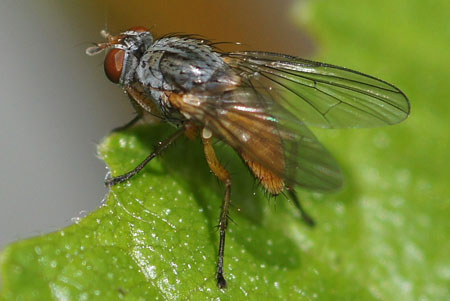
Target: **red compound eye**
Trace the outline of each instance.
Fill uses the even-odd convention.
[[[149,31],[148,28],[147,28],[143,26],[134,26],[136,27],[132,27],[127,31],[134,31],[139,33],[143,32],[147,32]]]
[[[121,49],[113,48],[108,53],[105,58],[104,65],[104,67],[105,73],[109,80],[110,80],[115,83],[119,83],[123,68],[125,55],[125,51]]]

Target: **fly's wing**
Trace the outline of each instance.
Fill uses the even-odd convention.
[[[409,114],[410,108],[408,100],[403,92],[389,83],[359,72],[340,67],[274,53],[258,52],[237,52],[224,54],[224,60],[239,74],[261,93],[266,94],[264,98],[267,106],[267,110],[271,110],[272,103],[281,106],[307,125],[329,128],[370,127],[395,124],[405,119]]]
[[[251,161],[257,162],[285,180],[287,185],[299,185],[312,190],[321,191],[331,191],[340,188],[342,184],[342,174],[336,161],[308,129],[305,125],[281,107],[271,107],[269,112],[265,106],[271,102],[251,86],[242,86],[233,91],[226,92],[219,96],[210,96],[202,101],[205,125],[217,136],[223,139],[239,153]]]

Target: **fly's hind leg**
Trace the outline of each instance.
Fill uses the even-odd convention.
[[[223,274],[224,259],[225,241],[226,231],[228,224],[228,219],[229,209],[231,202],[230,195],[231,197],[231,179],[229,173],[219,161],[216,156],[212,143],[211,133],[207,130],[204,129],[202,135],[202,139],[204,147],[204,151],[206,159],[210,168],[219,179],[219,180],[225,184],[225,193],[222,205],[218,228],[220,232],[219,251],[218,253],[217,272],[216,278],[217,280],[217,284],[219,288],[226,288],[227,284]]]
[[[301,203],[294,189],[289,187],[288,189],[287,187],[287,192],[288,192],[291,198],[295,205],[298,209],[299,210],[302,217],[306,224],[307,224],[312,227],[315,226],[316,222],[315,221],[306,211],[301,204]]]

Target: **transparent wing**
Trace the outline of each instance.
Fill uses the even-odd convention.
[[[266,101],[261,93],[250,86],[239,88],[233,91],[229,91],[219,96],[210,96],[203,103],[204,121],[209,129],[213,131],[215,135],[223,139],[239,153],[253,161],[258,163],[284,179],[287,185],[299,185],[312,190],[323,191],[331,191],[340,188],[342,184],[342,174],[336,161],[308,129],[305,125],[281,107],[276,108],[272,107],[270,111],[265,108]]]
[[[410,108],[408,100],[404,93],[393,85],[379,79],[345,68],[274,53],[260,52],[237,52],[224,54],[225,61],[231,66],[251,85],[261,93],[266,95],[264,99],[267,109],[271,110],[271,100],[290,112],[307,125],[330,128],[365,127],[370,127],[395,124],[405,119],[409,114]]]

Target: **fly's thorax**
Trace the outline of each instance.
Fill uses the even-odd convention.
[[[165,118],[173,120],[191,120],[199,122],[204,122],[204,108],[201,107],[204,102],[213,100],[220,97],[224,92],[235,89],[240,84],[241,78],[225,63],[220,54],[204,41],[190,38],[178,37],[167,37],[155,41],[142,56],[136,69],[135,79],[154,100]],[[172,95],[171,100],[168,100],[168,95]]]
[[[176,88],[170,84],[165,80],[163,75],[159,67],[160,61],[165,52],[157,52],[150,50],[143,54],[137,67],[136,68],[136,80],[143,86],[153,90],[156,89],[162,91],[172,91]]]
[[[136,70],[136,79],[145,86],[147,86],[157,89],[182,93],[202,92],[207,91],[211,93],[229,90],[239,84],[240,79],[232,69],[223,60],[220,53],[216,52],[206,41],[185,37],[167,37],[155,41],[148,50],[144,53]]]

